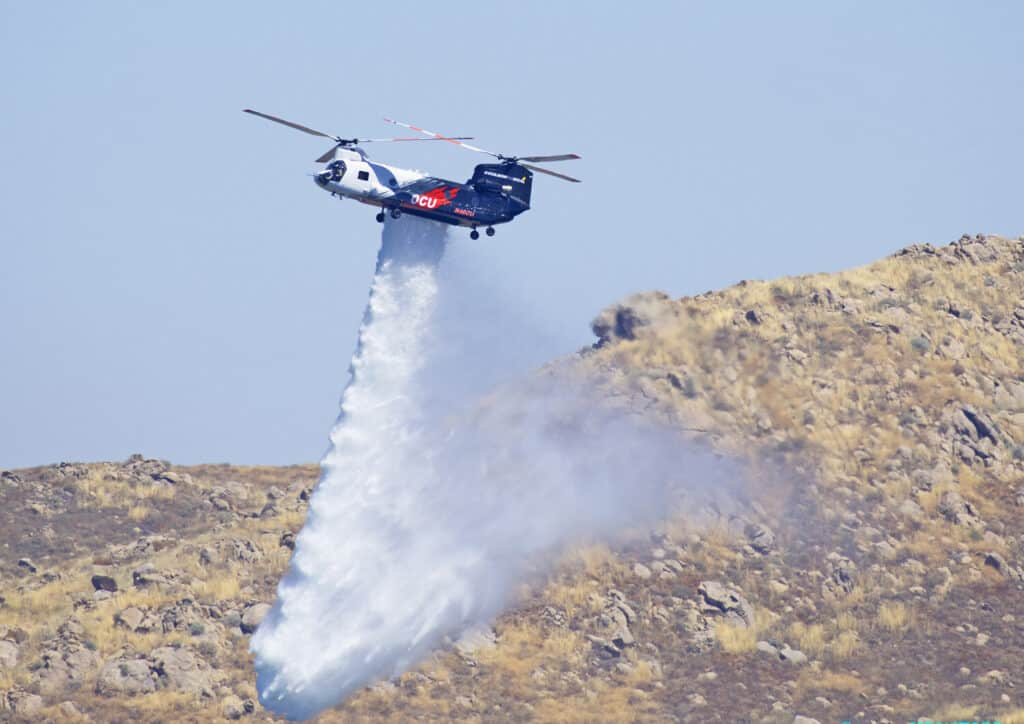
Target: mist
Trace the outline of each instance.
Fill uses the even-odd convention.
[[[399,675],[467,628],[489,623],[509,604],[520,580],[577,538],[608,538],[626,526],[655,523],[679,502],[679,495],[724,482],[716,458],[624,406],[611,405],[594,383],[582,380],[570,357],[527,373],[556,342],[537,335],[477,279],[471,266],[446,263],[447,227],[404,216],[386,223],[377,268],[351,371],[307,518],[274,607],[252,639],[260,701],[270,710],[296,720],[310,717],[375,681]]]

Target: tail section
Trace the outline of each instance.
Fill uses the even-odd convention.
[[[479,191],[502,193],[522,205],[524,210],[530,208],[533,175],[529,170],[518,164],[510,163],[500,164],[481,164],[476,166],[474,173],[469,182]]]

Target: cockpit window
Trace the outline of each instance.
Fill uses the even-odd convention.
[[[364,181],[370,180],[369,179],[369,173],[366,171],[359,171],[358,174],[358,179]]]
[[[331,176],[330,177],[332,181],[339,181],[344,175],[347,169],[345,162],[341,160],[335,160],[327,165],[327,170],[331,172]]]

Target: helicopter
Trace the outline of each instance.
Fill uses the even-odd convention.
[[[507,156],[462,142],[473,137],[443,135],[396,120],[385,118],[386,122],[420,133],[427,137],[368,138],[341,138],[285,119],[250,109],[243,110],[248,113],[312,135],[331,139],[336,144],[315,161],[326,166],[313,176],[315,184],[335,197],[349,198],[381,208],[375,219],[382,224],[387,213],[395,220],[405,213],[456,226],[469,227],[471,239],[479,239],[478,227],[484,227],[488,237],[495,234],[494,225],[508,222],[529,209],[534,171],[575,183],[581,180],[532,164],[581,159],[575,153],[540,156]],[[471,177],[463,184],[372,161],[358,144],[373,142],[402,142],[406,141],[444,141],[475,152],[492,156],[498,162],[477,164]]]

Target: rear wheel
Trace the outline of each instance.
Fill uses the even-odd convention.
[[[479,236],[479,232],[475,229],[473,229],[470,234],[470,238],[473,240],[478,240],[480,235]]]
[[[390,211],[390,215],[392,219],[397,219],[401,216],[402,212],[399,208],[392,208]]]
[[[486,228],[486,232],[487,236],[492,237],[495,235],[495,229],[490,226]]]

